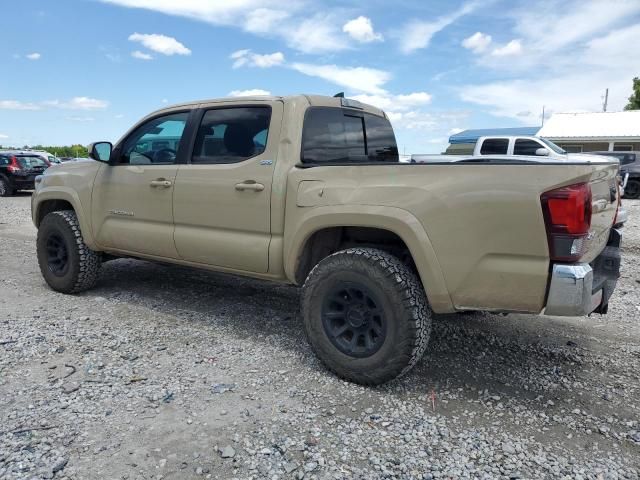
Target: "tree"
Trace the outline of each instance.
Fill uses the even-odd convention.
[[[628,98],[628,104],[624,108],[624,110],[640,110],[640,78],[636,77],[633,80],[633,91],[632,95]]]

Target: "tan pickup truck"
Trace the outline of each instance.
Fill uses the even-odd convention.
[[[38,179],[32,202],[33,221],[38,228],[37,255],[42,273],[50,288],[67,294],[93,287],[102,262],[117,257],[135,257],[301,285],[302,323],[312,347],[327,367],[343,378],[365,384],[380,384],[408,371],[426,350],[432,314],[471,310],[576,315],[605,312],[619,274],[621,233],[613,227],[618,207],[617,160],[594,157],[595,161],[514,163],[488,158],[481,164],[452,163],[400,164],[394,134],[386,115],[378,109],[345,98],[299,95],[284,97],[252,97],[193,102],[158,110],[140,121],[114,146],[105,141],[91,145],[91,161],[70,162],[50,169]]]

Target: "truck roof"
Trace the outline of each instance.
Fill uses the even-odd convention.
[[[513,128],[498,128],[476,129],[465,130],[450,136],[449,141],[450,144],[470,143],[474,143],[481,137],[499,137],[501,138],[515,136],[535,136],[541,128],[539,127],[517,127]]]
[[[267,95],[261,96],[257,95],[236,97],[224,97],[192,101],[169,105],[152,113],[155,114],[166,110],[168,111],[183,107],[192,107],[201,104],[210,104],[226,102],[241,102],[276,101],[280,100],[286,103],[300,101],[306,102],[311,106],[342,107],[348,107],[355,108],[370,113],[381,116],[386,116],[382,110],[371,105],[347,98],[310,94],[298,94],[296,95],[281,96]]]

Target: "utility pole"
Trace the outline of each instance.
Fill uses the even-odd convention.
[[[544,126],[545,114],[545,105],[543,105],[542,108],[542,114],[541,121],[542,119],[541,123],[543,127]]]
[[[609,90],[610,89],[606,88],[603,105],[603,112],[607,112],[608,100],[608,96]]]

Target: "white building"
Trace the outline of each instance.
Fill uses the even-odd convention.
[[[550,140],[569,152],[573,153],[599,151],[640,151],[640,109],[631,111],[584,113],[559,113],[553,114],[536,135]]]

